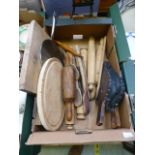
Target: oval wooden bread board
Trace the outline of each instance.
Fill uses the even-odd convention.
[[[56,58],[49,58],[44,64],[41,70],[39,77],[37,91],[37,104],[39,117],[42,124],[46,130],[53,131],[57,130],[61,125],[63,121],[64,117],[64,105],[62,97],[62,87],[61,83],[62,73],[62,69],[63,67],[60,61]]]

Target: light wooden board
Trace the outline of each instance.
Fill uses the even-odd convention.
[[[62,88],[61,80],[62,76],[62,69],[63,67],[60,61],[56,58],[49,58],[44,64],[42,68],[39,76],[37,92],[37,104],[39,117],[42,124],[46,130],[53,131],[57,130],[61,125],[64,118],[64,105],[63,101],[61,88]]]
[[[41,46],[43,41],[50,38],[39,25],[36,21],[33,20],[30,24],[28,30],[28,35],[27,42],[25,48],[23,60],[21,72],[20,77],[19,85],[19,89],[24,91],[29,92],[36,94],[37,88],[38,79],[41,68],[40,51]]]
[[[124,128],[117,130],[113,129],[105,130],[98,130],[96,131],[91,134],[84,134],[78,135],[73,131],[66,131],[48,132],[37,132],[33,133],[30,135],[26,144],[29,145],[65,145],[72,145],[77,144],[75,145],[84,144],[96,144],[96,143],[100,144],[106,142],[116,142],[129,141],[133,141],[134,139],[134,131],[131,129],[122,129]],[[128,133],[133,136],[126,138],[124,137],[124,133]]]

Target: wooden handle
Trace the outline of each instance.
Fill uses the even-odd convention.
[[[68,52],[76,56],[81,57],[81,55],[76,53],[76,51],[63,43],[59,41],[55,40],[56,44],[58,45]]]
[[[72,113],[72,104],[74,103],[68,102],[64,104],[66,105],[65,108],[66,106],[65,111],[66,119],[67,121],[71,121],[72,119],[73,114]]]
[[[119,109],[117,107],[115,110],[116,122],[117,128],[120,128],[121,126],[121,122],[120,118]]]
[[[96,83],[95,82],[95,39],[92,37],[90,37],[88,43],[88,85]]]
[[[84,65],[83,59],[79,58],[76,58],[77,62],[78,67],[79,66],[81,77],[82,84],[83,94],[83,99],[84,113],[86,116],[89,112],[89,102],[88,87],[88,83],[87,78],[86,69]],[[77,50],[78,54],[80,51]]]
[[[95,54],[96,56],[95,51],[95,39],[92,37],[90,37],[88,43],[88,67],[87,72],[88,70],[88,87],[89,91],[94,91],[95,87]],[[95,96],[92,96],[93,99]]]
[[[69,109],[68,109],[68,105],[67,104],[65,104],[65,107],[66,109],[65,109],[67,113],[65,113],[65,123],[67,125],[67,127],[70,130],[70,129],[73,129],[73,126],[75,121],[75,116],[74,116],[74,104],[73,103],[70,103],[70,105],[69,105]],[[69,113],[70,113],[69,115],[67,114],[68,113],[68,110],[69,110]],[[72,114],[70,115],[70,114]],[[72,116],[70,117],[70,116]]]
[[[85,119],[84,110],[84,108],[83,103],[81,106],[77,107],[77,119],[83,119],[81,120]]]
[[[83,47],[80,51],[80,53],[83,59],[86,70],[87,68],[87,58],[88,50],[84,48]]]
[[[115,129],[116,127],[116,121],[115,112],[113,110],[111,113],[111,128]]]
[[[103,124],[105,111],[105,103],[103,102],[99,105],[98,106],[97,118],[96,123],[99,127],[100,126]]]
[[[81,91],[78,84],[78,81],[76,79],[76,94],[74,102],[74,104],[77,108],[78,107],[81,105],[82,105],[82,96]]]
[[[62,87],[63,95],[63,99],[65,103],[65,123],[67,124],[67,128],[70,129],[72,129],[74,122],[74,104],[73,104],[75,97],[76,93],[75,95],[76,86],[75,82],[76,80],[75,74],[72,64],[71,66],[71,61],[72,59],[70,55],[68,53],[66,56],[65,66],[62,71]]]
[[[89,96],[90,100],[93,100],[96,94],[96,89],[94,88],[89,91]],[[93,85],[93,87],[94,87],[94,86]]]
[[[111,112],[111,126],[113,129],[118,128],[122,127],[121,126],[121,123],[119,113],[118,108],[115,108],[114,111]]]
[[[105,51],[106,43],[106,37],[100,39],[100,45],[99,43],[98,49],[96,55],[96,70],[95,79],[97,85],[99,80],[99,76],[101,73],[102,67],[104,60]]]

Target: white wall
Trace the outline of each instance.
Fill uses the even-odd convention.
[[[122,20],[125,30],[125,32],[135,32],[135,8],[131,8],[126,11],[122,13],[121,18],[122,16]]]

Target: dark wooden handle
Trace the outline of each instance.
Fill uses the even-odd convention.
[[[121,126],[120,116],[119,113],[118,108],[115,108],[114,111],[111,112],[111,126],[113,129],[118,128],[122,127]]]
[[[115,111],[112,111],[111,114],[111,126],[114,130],[116,127],[116,122]]]
[[[76,56],[81,57],[83,57],[81,55],[76,53],[76,51],[72,49],[72,48],[61,42],[60,41],[54,40],[56,43],[58,45],[68,52]]]
[[[98,110],[96,123],[99,127],[100,126],[103,124],[105,111],[105,105],[103,101],[99,106],[98,104]]]
[[[115,110],[116,122],[117,128],[120,128],[121,126],[121,122],[119,113],[119,109],[117,107]]]

